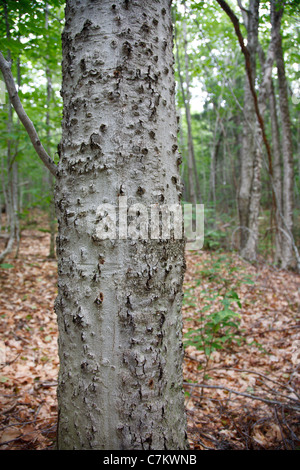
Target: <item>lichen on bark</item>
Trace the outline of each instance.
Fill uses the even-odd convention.
[[[154,204],[180,204],[181,191],[178,168],[177,127],[175,108],[172,44],[172,28],[169,1],[72,1],[66,3],[66,21],[63,36],[63,77],[62,94],[64,102],[63,130],[56,195],[56,206],[59,228],[57,247],[59,270],[59,280],[56,310],[58,318],[60,366],[58,394],[59,410],[58,449],[185,449],[187,444],[182,381],[181,303],[184,266],[184,241],[172,239],[99,239],[96,234],[99,221],[98,205],[107,204],[117,207],[121,196],[126,196],[129,206],[140,203],[149,208]]]

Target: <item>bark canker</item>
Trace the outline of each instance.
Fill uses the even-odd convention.
[[[59,266],[59,289],[56,305],[59,327],[60,372],[58,393],[59,407],[58,448],[63,449],[181,449],[187,448],[182,382],[181,304],[184,261],[184,241],[177,240],[100,240],[95,236],[97,207],[105,202],[118,206],[119,195],[127,195],[129,205],[140,202],[148,207],[163,200],[165,204],[179,203],[181,195],[178,168],[179,157],[177,149],[172,46],[172,30],[169,1],[108,1],[94,2],[83,0],[77,2],[67,1],[65,29],[63,35],[63,79],[62,94],[64,101],[63,134],[61,145],[56,201],[59,230],[57,250]]]

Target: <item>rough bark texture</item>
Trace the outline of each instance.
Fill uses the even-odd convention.
[[[60,368],[58,394],[59,408],[58,449],[183,449],[187,447],[182,381],[181,303],[184,262],[184,244],[182,240],[102,240],[97,237],[97,207],[106,202],[117,206],[121,195],[128,197],[128,206],[138,202],[146,205],[179,203],[181,195],[178,167],[180,160],[177,150],[177,127],[174,97],[175,85],[173,76],[172,31],[169,0],[152,1],[68,0],[66,7],[66,23],[63,35],[63,82],[62,93],[64,101],[63,133],[56,194],[56,202],[59,230],[57,249],[59,268],[59,291],[56,303],[59,327]]]

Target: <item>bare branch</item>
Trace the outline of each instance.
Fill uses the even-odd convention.
[[[39,138],[35,128],[31,120],[30,120],[23,107],[17,92],[14,80],[11,72],[11,68],[10,63],[5,60],[2,53],[0,51],[0,68],[2,72],[6,85],[11,102],[20,120],[24,126],[37,153],[39,157],[51,173],[57,178],[57,167],[53,161],[44,148]]]
[[[241,0],[237,0],[239,7],[242,13],[244,24],[247,30],[248,30],[248,25],[249,21],[248,20],[248,16],[250,15],[250,11],[244,8],[244,6],[242,4]]]
[[[226,387],[214,385],[201,384],[184,382],[184,386],[196,387],[201,388],[206,388],[222,390],[241,396],[255,400],[261,401],[269,405],[278,405],[286,407],[288,409],[293,409],[299,411],[300,405],[298,401],[295,403],[281,402],[277,400],[273,400],[266,398],[246,393],[237,391]]]
[[[222,9],[223,9],[230,19],[234,27],[240,46],[240,47],[245,59],[246,72],[248,77],[250,89],[253,98],[255,110],[259,125],[261,130],[263,141],[267,151],[269,167],[269,172],[271,176],[273,175],[272,162],[271,149],[266,135],[264,121],[260,113],[258,100],[254,85],[252,69],[251,68],[250,53],[248,49],[245,44],[243,36],[240,29],[239,22],[237,17],[226,1],[222,0],[217,0]],[[274,206],[276,206],[276,202],[274,199]]]

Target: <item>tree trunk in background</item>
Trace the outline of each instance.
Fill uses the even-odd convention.
[[[214,212],[216,209],[216,160],[217,156],[216,153],[217,145],[216,143],[217,125],[219,117],[218,115],[215,122],[215,126],[213,134],[213,141],[211,145],[210,154],[210,167],[209,188],[209,201],[213,207]]]
[[[55,259],[55,215],[54,192],[54,176],[47,170],[47,181],[49,189],[50,197],[48,212],[48,219],[50,232],[49,258]],[[46,105],[47,109],[46,118],[46,126],[47,130],[46,141],[46,150],[49,156],[51,153],[51,147],[50,142],[51,142],[50,119],[50,108],[52,88],[50,68],[49,70],[48,64],[46,67],[47,91],[47,98]],[[48,19],[49,13],[48,8],[48,4],[46,4],[45,13],[45,29],[48,30]]]
[[[184,104],[187,124],[188,133],[187,152],[187,162],[188,184],[188,201],[196,205],[197,201],[195,178],[195,163],[192,133],[191,124],[190,102],[189,81],[189,77],[187,65],[188,57],[187,59],[186,42],[186,32],[184,41],[185,47],[185,73],[186,83],[185,87],[181,73],[181,64],[180,59],[178,42],[176,40],[176,49],[178,72],[182,96]]]
[[[177,126],[175,106],[172,47],[172,26],[169,0],[157,2],[68,0],[66,6],[66,23],[62,38],[63,50],[63,77],[62,94],[64,102],[63,131],[56,194],[56,204],[59,227],[57,249],[59,280],[56,306],[59,328],[59,348],[60,364],[58,394],[59,415],[58,430],[58,449],[185,449],[187,445],[182,378],[183,349],[181,340],[182,320],[181,310],[184,257],[184,240],[125,239],[103,240],[97,234],[100,221],[99,205],[107,202],[117,208],[122,196],[127,197],[128,206],[139,202],[149,209],[150,204],[179,204],[181,195],[178,164],[180,160],[177,148]],[[133,224],[138,234],[138,223],[135,216]],[[119,218],[127,215],[123,209]]]
[[[216,210],[216,171],[217,159],[220,145],[222,136],[222,132],[218,133],[220,124],[219,106],[216,110],[216,116],[214,128],[212,133],[213,135],[213,140],[211,144],[210,157],[210,185],[209,200],[212,204],[214,211]]]
[[[10,254],[13,249],[16,238],[16,231],[15,214],[14,207],[15,209],[14,198],[15,192],[13,187],[14,181],[13,175],[14,177],[12,162],[12,145],[10,137],[8,137],[7,142],[7,158],[6,162],[7,170],[7,183],[5,191],[6,197],[6,214],[7,220],[6,222],[9,227],[9,237],[7,243],[5,247],[0,254],[0,264],[4,261],[7,255]],[[9,98],[8,100],[8,110],[7,131],[9,135],[12,131],[12,108],[11,103]]]
[[[196,190],[194,199],[192,200],[194,204],[201,200],[201,196],[200,185],[198,176],[197,171],[194,148],[192,126],[191,109],[190,104],[191,98],[190,87],[189,64],[189,60],[187,48],[188,44],[187,35],[186,24],[187,23],[183,22],[184,46],[185,70],[186,89],[185,104],[186,116],[188,132],[188,145],[189,159],[191,163],[191,167],[192,171],[191,177],[195,183],[195,188]]]
[[[251,190],[257,191],[259,187],[260,175],[260,164],[257,160],[258,154],[257,155],[256,132],[257,128],[256,123],[257,121],[255,113],[253,98],[250,88],[248,78],[246,73],[245,81],[244,104],[244,121],[242,145],[241,158],[241,169],[239,193],[239,213],[241,234],[240,243],[241,256],[251,261],[256,260],[256,254],[257,226],[255,223],[256,206],[250,209],[251,197]],[[250,58],[252,74],[252,79],[254,82],[256,75],[256,55],[258,43],[259,0],[250,0],[249,7],[249,12],[247,24],[247,47],[250,54]],[[257,198],[255,197],[251,205],[256,204]]]
[[[280,31],[283,12],[282,2],[274,0],[272,0],[274,12],[272,16],[272,27],[275,38],[275,53],[278,77],[279,97],[279,103],[282,126],[282,146],[283,168],[283,181],[282,192],[283,196],[282,207],[282,212],[283,218],[282,225],[284,233],[282,240],[282,268],[286,269],[295,265],[295,259],[293,253],[292,235],[293,231],[293,190],[294,180],[293,157],[291,126],[288,99],[288,90],[285,72],[285,67],[282,46],[282,40]]]
[[[273,81],[271,83],[271,88],[269,97],[270,115],[272,134],[272,144],[273,166],[273,183],[276,200],[276,220],[275,243],[275,253],[274,260],[276,265],[282,265],[282,239],[283,235],[282,228],[282,221],[281,217],[282,211],[282,161],[280,145],[280,135],[276,104],[276,99]]]
[[[15,226],[16,248],[15,257],[17,258],[19,253],[20,241],[20,222],[19,218],[20,208],[19,182],[18,163],[16,159],[18,152],[19,141],[20,140],[16,139],[15,148],[15,153],[12,166],[13,191],[14,210]],[[20,55],[17,60],[17,77],[18,91],[21,86],[21,68]],[[16,131],[19,133],[20,123],[19,119],[17,119]],[[19,40],[20,42],[20,35]],[[19,18],[20,21],[20,15]]]
[[[7,170],[7,186],[4,190],[6,197],[6,208],[7,222],[9,225],[9,239],[4,249],[0,254],[0,262],[3,262],[8,254],[13,250],[15,242],[17,241],[17,248],[16,257],[18,252],[19,240],[19,230],[18,207],[18,170],[17,163],[15,159],[17,150],[13,153],[12,141],[10,135],[13,130],[13,114],[12,105],[10,100],[8,97],[8,108],[7,131],[8,135],[7,142],[7,158],[6,162]],[[10,39],[10,34],[9,15],[7,6],[7,2],[4,2],[4,9],[6,29],[6,35],[7,39]],[[7,52],[7,58],[9,62],[11,59],[11,53],[9,49]]]
[[[263,158],[264,143],[261,129],[256,116],[256,121],[254,133],[255,141],[255,154],[253,162],[253,171],[249,205],[248,224],[248,235],[246,243],[243,249],[243,256],[251,261],[255,260],[257,251],[259,231],[259,219],[261,192],[261,170]],[[262,72],[262,79],[259,87],[258,102],[259,111],[262,118],[264,121],[267,105],[267,100],[270,94],[272,75],[272,70],[274,59],[274,39],[272,35],[266,57],[257,40],[257,47],[260,57]],[[273,179],[273,172],[272,163],[270,160],[268,169],[270,174],[270,178]]]

